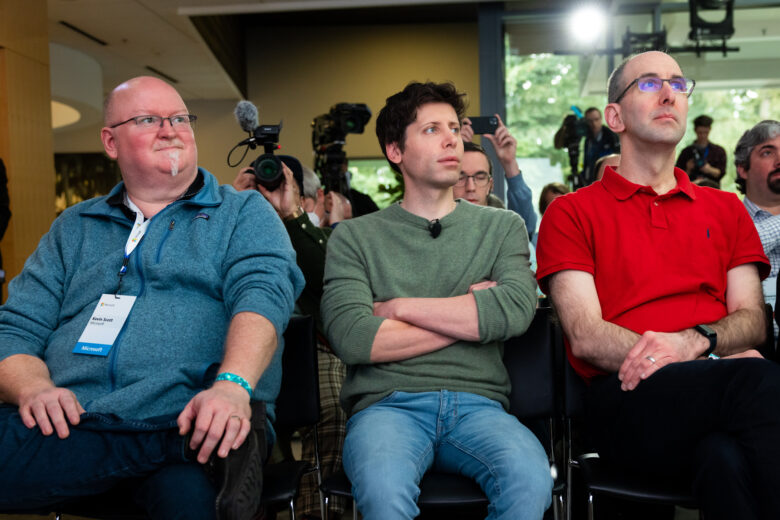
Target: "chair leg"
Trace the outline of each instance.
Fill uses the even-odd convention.
[[[327,520],[327,503],[322,488],[322,475],[320,462],[318,429],[316,423],[313,427],[314,441],[314,445],[315,465],[318,489],[319,493],[320,501],[321,519]]]
[[[555,502],[552,507],[554,508],[553,512],[554,516],[554,520],[562,520],[562,516],[564,513],[564,505],[563,494],[560,494],[555,497]]]
[[[358,520],[358,510],[355,499],[353,497],[353,520]]]
[[[294,520],[296,519],[294,505],[294,499],[291,499],[289,504],[290,514],[290,520]]]
[[[593,495],[590,491],[588,494],[588,519],[590,520],[594,520],[594,512]]]
[[[324,504],[324,508],[322,512],[322,520],[328,520],[328,513],[329,495],[324,495],[323,502]]]
[[[573,473],[573,469],[576,463],[572,457],[572,442],[571,438],[572,434],[572,430],[571,419],[567,417],[566,422],[564,436],[564,459],[566,466],[566,488],[565,492],[566,496],[564,501],[565,505],[565,520],[571,520],[572,516],[572,495]]]

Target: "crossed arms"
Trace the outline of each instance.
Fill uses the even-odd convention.
[[[550,294],[574,355],[607,372],[618,372],[624,390],[632,390],[643,380],[648,378],[658,369],[670,363],[696,359],[709,347],[709,341],[692,329],[664,333],[648,331],[641,335],[604,320],[601,314],[601,308],[593,277],[590,273],[574,270],[563,270],[551,276],[549,282]],[[761,288],[757,267],[753,263],[736,266],[728,271],[726,298],[728,315],[714,323],[709,324],[718,334],[716,353],[722,357],[740,357],[761,356],[750,348],[763,342],[765,333],[765,318]]]
[[[397,361],[414,357],[446,347],[458,340],[479,341],[479,322],[477,306],[473,291],[495,287],[498,283],[491,281],[486,281],[471,285],[468,294],[446,298],[398,298],[374,304],[374,315],[386,318],[379,327],[371,348],[371,362],[376,363]]]
[[[492,226],[502,231],[481,250],[486,254],[475,261],[466,256],[452,261],[455,268],[447,273],[447,289],[439,288],[432,298],[416,297],[428,293],[424,286],[438,276],[434,267],[413,272],[389,269],[381,261],[389,251],[403,251],[403,234],[391,233],[393,243],[365,232],[369,227],[398,225],[391,220],[374,221],[384,216],[363,221],[359,219],[341,224],[329,241],[325,274],[325,289],[321,304],[324,326],[336,352],[348,366],[403,360],[439,350],[460,341],[483,343],[497,341],[522,333],[531,321],[536,303],[534,284],[528,265],[528,243],[521,218],[513,213],[486,209],[484,214],[503,219],[501,225]],[[415,257],[415,264],[426,266],[438,265]],[[476,242],[481,239],[481,234],[468,240]]]

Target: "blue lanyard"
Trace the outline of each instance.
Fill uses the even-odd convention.
[[[144,236],[148,228],[151,219],[146,219],[141,211],[125,193],[125,204],[137,215],[125,245],[122,265],[118,273],[119,279],[118,285],[115,296],[119,294],[123,277],[127,272],[127,268],[129,264],[129,259],[130,255],[140,242]]]

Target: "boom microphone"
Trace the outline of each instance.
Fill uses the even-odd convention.
[[[258,115],[258,110],[254,104],[245,100],[243,100],[238,102],[234,112],[236,119],[243,130],[251,134],[259,126]]]

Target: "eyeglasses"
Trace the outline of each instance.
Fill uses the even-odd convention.
[[[165,121],[168,120],[172,128],[178,130],[191,129],[193,123],[197,120],[197,116],[189,114],[179,114],[168,117],[164,117],[155,115],[144,115],[133,117],[125,121],[110,126],[110,128],[115,128],[130,122],[134,122],[136,126],[144,130],[149,130],[162,127]]]
[[[473,175],[468,175],[461,173],[459,178],[455,185],[461,187],[467,184],[468,179],[472,179],[476,186],[486,186],[490,178],[490,174],[486,172],[479,172]]]
[[[689,98],[695,86],[695,80],[682,77],[671,78],[665,79],[652,76],[644,76],[635,79],[628,85],[616,99],[615,103],[619,102],[633,85],[636,83],[640,91],[647,92],[658,92],[662,87],[664,82],[668,82],[673,91],[676,93],[686,94]]]

